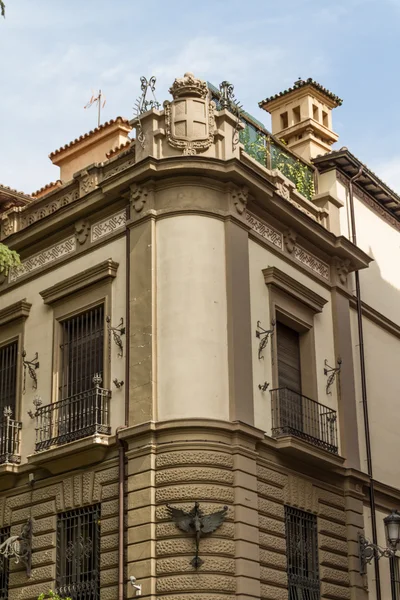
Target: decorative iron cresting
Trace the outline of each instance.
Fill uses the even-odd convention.
[[[110,342],[111,337],[111,333],[112,333],[114,341],[118,348],[119,348],[118,357],[123,357],[123,346],[121,336],[125,334],[126,330],[124,326],[124,322],[122,316],[118,325],[119,326],[113,327],[111,325],[111,317],[107,315],[106,319],[109,335],[109,340]],[[111,344],[109,343],[109,361],[111,358]]]
[[[35,391],[37,388],[37,376],[36,371],[39,367],[38,352],[36,352],[34,358],[30,361],[26,360],[26,352],[25,350],[22,351],[23,369],[24,367],[23,385],[23,395],[26,391],[26,370],[28,369],[29,376],[33,381],[32,387]]]
[[[135,112],[135,116],[137,120],[137,139],[144,150],[145,143],[145,135],[143,131],[140,116],[144,113],[152,109],[160,110],[161,104],[156,100],[155,91],[156,77],[152,75],[148,81],[146,77],[140,77],[141,87],[141,95],[137,99],[134,106]],[[147,95],[149,91],[153,94],[153,99],[148,99]]]
[[[227,81],[223,81],[219,86],[220,95],[219,102],[221,109],[227,109],[235,115],[237,119],[237,122],[233,131],[232,138],[232,146],[234,150],[239,142],[239,129],[241,114],[243,110],[243,106],[239,102],[235,96],[234,91],[234,85]]]
[[[276,323],[275,318],[271,322],[271,327],[269,330],[265,330],[261,325],[261,321],[257,321],[256,337],[260,339],[259,347],[258,352],[258,358],[263,359],[264,357],[262,353],[268,343],[269,336],[273,335]]]
[[[328,377],[326,385],[326,391],[327,395],[331,395],[333,393],[329,390],[333,384],[336,377],[340,375],[341,368],[342,364],[342,359],[338,357],[337,361],[338,367],[331,367],[328,363],[326,358],[323,365],[325,365],[324,370],[324,375]]]
[[[26,524],[24,525],[20,534],[8,537],[0,546],[0,554],[4,556],[7,559],[14,559],[16,564],[21,563],[25,566],[27,578],[31,576],[31,565],[32,545],[33,523],[33,519],[29,518]]]
[[[177,527],[183,531],[195,535],[196,552],[194,557],[189,563],[196,569],[200,567],[204,562],[199,556],[199,547],[201,536],[212,533],[218,529],[222,524],[229,508],[226,506],[221,510],[206,516],[200,508],[199,502],[195,502],[193,509],[188,512],[167,505],[171,518]]]

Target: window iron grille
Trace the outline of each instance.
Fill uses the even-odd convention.
[[[70,597],[74,600],[100,600],[100,505],[95,505],[66,512],[58,515],[57,524],[57,565],[56,569],[57,593],[63,597]]]
[[[292,435],[303,439],[314,445],[336,454],[338,453],[337,427],[337,415],[336,411],[286,387],[271,389],[272,424],[272,436]]]
[[[12,419],[12,410],[10,406],[3,409],[3,415],[0,421],[0,464],[10,463],[15,464],[19,464],[21,459],[20,454],[20,432],[23,424]]]
[[[0,600],[8,600],[9,569],[9,562],[8,558],[3,555],[0,555]],[[0,529],[0,545],[4,543],[10,536],[10,527],[5,527]]]
[[[285,506],[285,521],[287,552],[287,565],[289,596],[289,600],[320,600],[320,587],[318,553],[317,518],[313,514],[290,507]]]
[[[104,351],[104,337],[105,325],[103,305],[99,305],[71,318],[61,322],[62,338],[60,347],[61,353],[61,366],[59,396],[59,400],[72,397],[90,390],[93,386],[93,378],[95,374],[103,375]]]

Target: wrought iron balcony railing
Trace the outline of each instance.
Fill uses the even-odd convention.
[[[338,453],[337,430],[337,415],[336,411],[290,389],[285,387],[271,389],[272,409],[272,437],[278,437],[284,435],[290,435],[301,438],[314,445],[336,454]]]
[[[3,417],[0,423],[0,464],[4,464],[8,463],[15,464],[19,464],[21,459],[20,454],[20,432],[22,427],[22,423],[12,419],[12,411],[11,407],[5,407],[3,411]]]
[[[109,406],[111,391],[97,386],[94,388],[53,403],[42,406],[37,406],[35,414],[36,422],[36,443],[35,448],[36,452],[48,449],[53,446],[57,446],[89,436],[97,434],[111,435],[111,431],[109,419]]]

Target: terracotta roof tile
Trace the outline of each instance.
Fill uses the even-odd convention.
[[[50,159],[54,157],[63,151],[73,146],[79,142],[86,139],[90,137],[95,133],[101,131],[111,125],[115,123],[122,123],[130,127],[131,127],[129,120],[119,116],[106,122],[98,127],[82,135],[49,154]]]
[[[23,192],[19,191],[8,186],[6,186],[0,183],[0,194],[5,193],[3,194],[12,195],[16,195],[20,197],[25,198],[28,202],[32,200],[32,196]]]
[[[109,159],[118,154],[129,147],[133,141],[129,139],[124,143],[117,146],[106,153],[106,157]]]
[[[45,190],[48,190],[60,187],[62,184],[61,180],[56,180],[55,182],[51,182],[42,187],[31,194],[33,198],[34,198],[40,195],[45,195],[42,193],[47,191]]]
[[[293,86],[285,90],[263,100],[258,103],[261,108],[266,104],[286,95],[302,87],[309,85],[313,87],[327,96],[338,106],[342,105],[343,100],[333,93],[311,78],[306,79],[308,80],[302,80],[300,79],[295,82]]]

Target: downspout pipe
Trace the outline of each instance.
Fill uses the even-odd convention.
[[[125,512],[125,442],[119,438],[119,433],[128,427],[129,423],[129,341],[130,321],[129,300],[130,278],[130,230],[127,226],[125,239],[126,239],[126,311],[125,376],[125,383],[124,388],[125,392],[124,401],[124,426],[119,426],[116,430],[116,439],[118,447],[118,474],[119,501],[118,508],[118,553],[119,557],[118,562],[118,600],[124,600],[125,596],[124,578],[125,556],[124,516]],[[129,205],[128,207],[127,221],[129,221]]]
[[[370,433],[366,375],[363,327],[361,294],[359,270],[357,269],[355,273],[356,301],[359,342],[359,348],[361,383],[361,387],[365,434],[367,465],[369,480],[369,490],[371,513],[372,539],[374,544],[378,544],[377,535],[377,529],[375,499],[372,458]],[[357,246],[357,238],[355,214],[354,203],[353,186],[354,182],[362,176],[363,170],[362,166],[356,174],[350,179],[348,188],[349,194],[350,215],[351,225],[352,242]],[[374,555],[376,596],[376,600],[381,600],[380,572],[379,567],[378,557]]]

